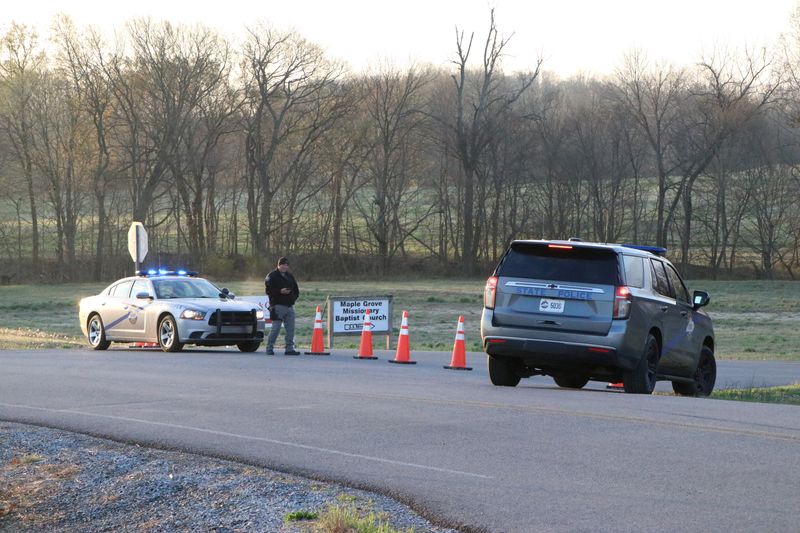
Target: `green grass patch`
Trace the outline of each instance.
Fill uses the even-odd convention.
[[[400,530],[391,526],[386,515],[362,511],[353,506],[329,506],[320,516],[315,528],[318,531],[325,533],[413,533],[413,528]]]
[[[25,454],[19,458],[19,464],[24,465],[32,464],[40,462],[46,460],[43,456],[36,454]]]
[[[283,519],[285,523],[297,521],[315,520],[319,518],[319,514],[315,512],[309,511],[301,510],[285,514]]]
[[[712,392],[711,398],[717,399],[765,403],[775,403],[793,405],[800,405],[800,384],[787,386],[769,387],[758,388],[754,387],[739,389],[719,390]]]

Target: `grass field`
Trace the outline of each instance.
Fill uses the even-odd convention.
[[[299,346],[307,347],[310,343],[315,306],[324,304],[327,296],[362,296],[392,294],[394,298],[394,347],[402,309],[410,311],[410,336],[412,349],[440,350],[449,351],[452,347],[458,315],[465,315],[467,350],[480,351],[479,323],[482,304],[483,279],[469,280],[423,280],[300,282],[302,296],[297,305],[297,338]],[[713,296],[711,303],[706,309],[714,320],[718,359],[787,360],[800,361],[800,283],[781,281],[697,281],[689,283],[690,289],[705,289]],[[0,287],[0,349],[50,347],[76,347],[84,344],[77,321],[77,304],[80,298],[98,293],[106,284],[71,284],[67,285],[21,285]],[[259,281],[225,284],[238,295],[263,295],[263,283]],[[337,337],[335,347],[356,347],[359,337]],[[375,339],[376,349],[383,341],[384,337]]]
[[[716,399],[753,402],[764,403],[776,403],[794,405],[800,405],[800,385],[792,385],[787,386],[760,388],[732,389],[724,390],[715,390],[710,397]]]

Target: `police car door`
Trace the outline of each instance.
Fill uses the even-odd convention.
[[[665,267],[676,302],[676,329],[680,330],[680,341],[676,347],[680,354],[680,365],[681,375],[689,375],[695,367],[700,353],[700,343],[694,333],[693,309],[689,293],[675,268],[671,265],[664,263]]]
[[[682,310],[678,308],[674,292],[670,284],[665,263],[656,259],[651,259],[651,264],[653,280],[653,288],[658,298],[658,308],[661,313],[662,335],[661,359],[659,365],[659,372],[669,374],[682,374],[684,352],[683,347],[686,317],[681,315]]]
[[[101,304],[100,314],[103,322],[107,339],[111,340],[126,339],[128,335],[127,326],[128,313],[127,306],[127,301],[133,282],[132,280],[125,280],[112,287],[109,291],[108,295]]]
[[[152,300],[136,298],[137,294],[144,293],[152,294],[152,290],[147,279],[137,279],[134,283],[130,294],[125,303],[125,307],[128,314],[126,328],[130,338],[138,340],[143,340],[145,335],[146,315],[146,310]]]

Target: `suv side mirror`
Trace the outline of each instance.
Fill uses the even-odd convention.
[[[140,292],[135,295],[136,299],[142,299],[153,300],[154,298],[147,292]]]
[[[695,310],[707,305],[710,301],[710,295],[706,292],[697,290],[693,292],[693,308]]]

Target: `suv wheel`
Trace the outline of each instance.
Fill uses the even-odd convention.
[[[488,371],[491,383],[497,386],[503,386],[514,387],[519,383],[521,378],[514,370],[514,366],[512,361],[495,357],[488,355],[487,357]]]
[[[581,389],[588,383],[589,379],[588,377],[581,375],[561,375],[557,376],[553,376],[555,383],[560,387],[564,388]]]
[[[651,394],[655,388],[658,364],[660,357],[660,353],[658,342],[653,335],[649,334],[645,346],[640,362],[633,370],[623,372],[623,381],[625,393],[647,394]]]
[[[685,383],[673,382],[673,389],[675,393],[683,396],[708,396],[713,391],[716,378],[716,365],[714,353],[709,347],[704,346],[702,351],[694,377],[694,383]]]

